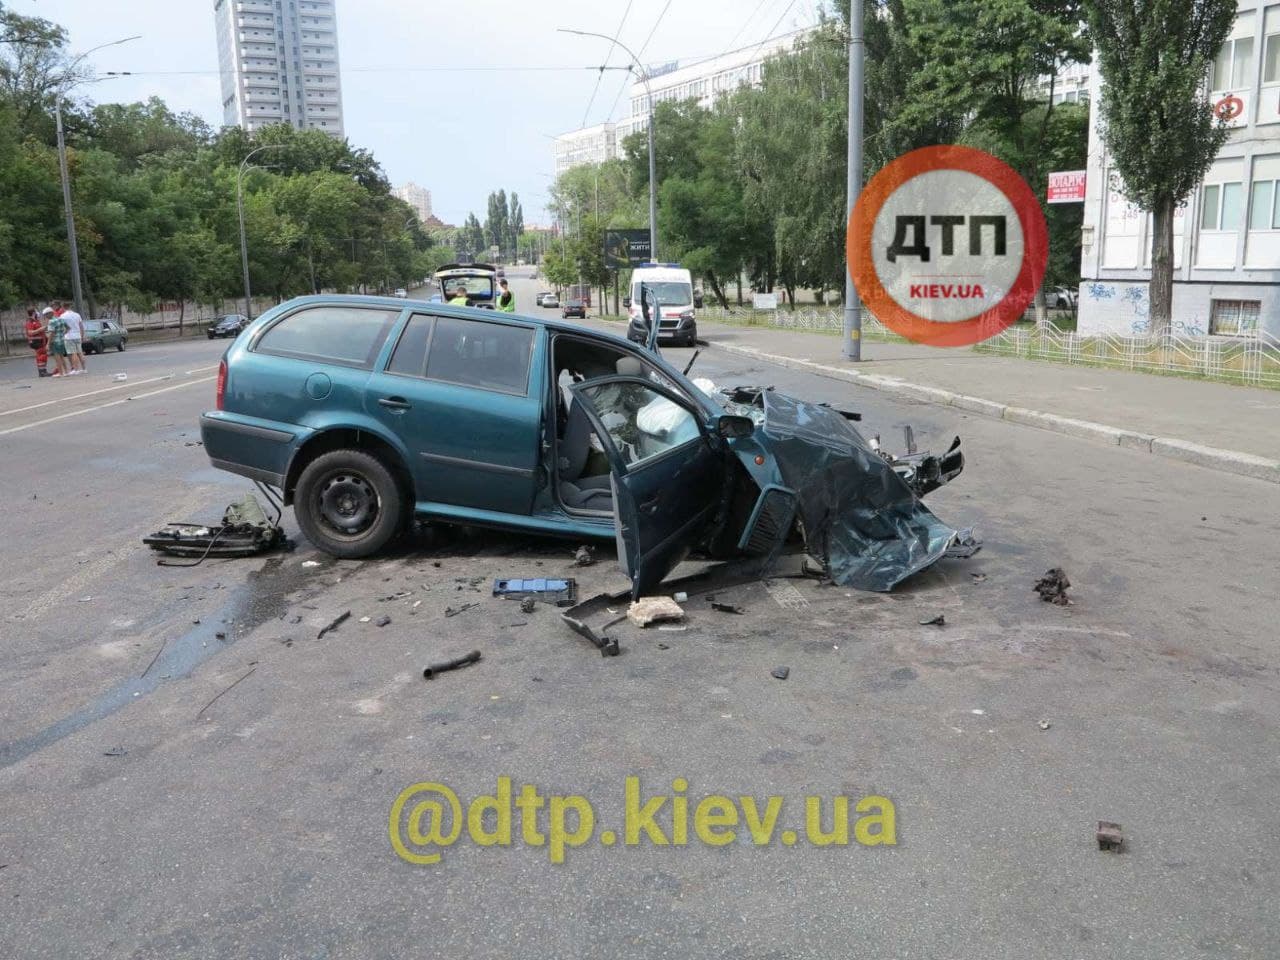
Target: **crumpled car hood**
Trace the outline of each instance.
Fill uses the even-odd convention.
[[[942,558],[958,534],[926,508],[905,481],[842,414],[828,406],[802,401],[768,390],[762,392],[763,417],[754,437],[775,459],[783,483],[798,494],[797,512],[809,555],[822,560],[832,581],[844,586],[883,592]]]

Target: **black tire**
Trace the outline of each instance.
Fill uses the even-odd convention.
[[[323,454],[311,461],[302,471],[295,490],[294,505],[295,517],[304,535],[319,549],[338,558],[362,558],[378,553],[401,532],[404,515],[403,494],[392,473],[380,459],[359,450],[343,449]]]
[[[126,339],[122,338],[117,345],[117,352],[124,352],[126,348]]]

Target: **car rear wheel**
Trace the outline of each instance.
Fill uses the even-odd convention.
[[[307,465],[301,473],[295,492],[294,511],[299,527],[311,542],[326,553],[341,558],[363,558],[377,553],[390,543],[400,531],[404,509],[401,491],[388,467],[377,458],[359,450],[344,449],[322,454]]]

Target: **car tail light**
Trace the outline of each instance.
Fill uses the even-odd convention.
[[[217,410],[224,410],[224,397],[227,378],[227,365],[225,360],[221,360],[219,366],[216,384],[216,391],[215,404]]]

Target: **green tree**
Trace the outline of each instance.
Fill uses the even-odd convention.
[[[1102,134],[1120,177],[1125,196],[1153,215],[1152,270],[1149,288],[1151,332],[1162,332],[1171,321],[1173,273],[1173,218],[1176,209],[1202,179],[1229,134],[1224,124],[1215,117],[1207,93],[1207,75],[1236,18],[1236,0],[1084,0],[1084,8],[1097,49],[1103,85],[1100,109]]]

